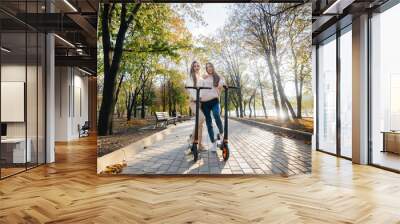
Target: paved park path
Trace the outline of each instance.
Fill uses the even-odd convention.
[[[220,149],[216,154],[209,151],[201,152],[199,159],[195,164],[193,161],[193,157],[188,154],[188,137],[193,128],[194,121],[187,121],[179,124],[174,128],[173,132],[164,139],[151,145],[147,146],[139,153],[127,158],[128,166],[124,168],[122,174],[213,174],[262,174],[292,175],[296,174],[307,173],[311,172],[311,146],[306,144],[302,141],[288,138],[277,135],[273,133],[238,121],[230,120],[229,129],[230,158],[227,162],[223,161]],[[211,146],[205,125],[203,130],[203,140],[205,140],[206,145]]]

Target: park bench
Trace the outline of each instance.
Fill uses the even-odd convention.
[[[190,120],[191,116],[186,115],[182,115],[180,112],[177,112],[176,115],[177,120],[180,122],[181,122],[185,121]]]
[[[179,122],[181,122],[186,120],[186,117],[179,112],[176,112],[176,117]]]
[[[172,122],[173,122],[174,125],[176,125],[176,122],[177,118],[175,117],[170,117],[168,113],[169,112],[155,112],[156,123],[154,128],[155,128],[159,127],[158,124],[161,124],[160,128],[161,127],[165,127]]]

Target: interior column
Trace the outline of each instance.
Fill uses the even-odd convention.
[[[352,30],[352,80],[352,94],[353,96],[352,103],[352,162],[359,164],[368,164],[368,15],[365,14],[353,19]]]

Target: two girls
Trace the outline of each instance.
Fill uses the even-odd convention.
[[[220,115],[220,106],[219,99],[224,83],[224,79],[217,74],[214,67],[212,63],[206,63],[206,72],[207,74],[202,77],[200,75],[200,65],[195,60],[192,64],[190,77],[187,85],[210,87],[212,89],[204,89],[200,92],[200,96],[201,108],[202,112],[199,116],[199,148],[202,149],[201,139],[202,133],[202,127],[205,119],[209,137],[212,143],[211,150],[212,152],[216,152],[217,147],[217,143],[215,139],[214,132],[212,124],[212,120],[211,113],[214,118],[219,132],[218,139],[221,139],[223,134],[223,128],[222,121]],[[190,106],[193,112],[195,108],[195,101],[196,96],[194,90],[189,91],[190,95],[191,102]]]

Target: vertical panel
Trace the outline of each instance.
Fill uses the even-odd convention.
[[[332,37],[324,43],[320,44],[318,51],[318,113],[318,149],[331,153],[336,154],[336,45],[335,36]]]
[[[38,70],[38,104],[37,108],[38,118],[38,163],[41,164],[45,163],[46,150],[45,141],[45,87],[46,89],[45,80],[45,65],[46,55],[45,48],[46,40],[44,34],[39,34],[39,44],[38,48],[39,52],[38,59],[39,57]]]
[[[351,25],[349,30],[345,30],[342,34],[340,38],[340,61],[341,65],[340,94],[340,106],[341,138],[340,146],[341,151],[341,155],[350,158],[352,157],[352,49],[352,40]]]
[[[37,140],[38,132],[37,126],[38,122],[38,115],[37,111],[38,105],[38,90],[37,86],[38,82],[38,37],[37,33],[32,31],[28,31],[27,35],[28,41],[27,40],[28,45],[27,47],[28,51],[27,74],[26,86],[27,90],[26,106],[27,118],[26,124],[27,126],[27,136],[28,150],[31,150],[30,157],[30,162],[28,163],[28,167],[32,167],[37,165],[38,161],[38,138]]]

